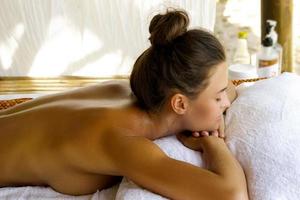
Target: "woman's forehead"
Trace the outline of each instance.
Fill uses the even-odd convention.
[[[210,77],[209,79],[209,83],[206,89],[206,91],[211,92],[217,93],[218,92],[226,87],[228,83],[228,74],[227,65],[224,61],[223,63],[221,63],[217,66],[215,68],[213,73]]]

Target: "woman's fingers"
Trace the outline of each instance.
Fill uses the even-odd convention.
[[[211,135],[217,137],[219,137],[219,132],[216,130],[215,130],[211,132]]]
[[[194,132],[191,134],[195,137],[199,137],[200,135],[200,133],[198,132]]]
[[[225,138],[225,134],[224,133],[217,130],[213,130],[215,131],[203,131],[197,132],[199,131],[192,132],[192,136],[195,137],[200,137],[209,136],[213,136],[223,138]]]
[[[209,132],[207,131],[201,131],[201,136],[209,136]]]

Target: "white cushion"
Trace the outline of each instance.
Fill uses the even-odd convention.
[[[299,190],[300,186],[300,129],[300,77],[294,74],[286,73],[278,77],[267,80],[257,82],[253,85],[240,91],[239,96],[229,109],[226,118],[226,126],[227,144],[244,169],[247,179],[250,199],[261,200],[283,200],[287,199],[292,200],[300,199],[300,194]]]

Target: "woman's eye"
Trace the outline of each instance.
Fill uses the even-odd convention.
[[[221,98],[216,98],[217,103],[218,102],[221,101]]]

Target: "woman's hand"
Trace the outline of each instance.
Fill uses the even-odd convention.
[[[203,144],[208,142],[205,140],[212,140],[210,139],[205,139],[205,137],[213,136],[219,138],[224,139],[225,137],[225,128],[224,115],[222,115],[222,116],[219,127],[217,130],[211,131],[202,131],[188,132],[181,133],[177,135],[178,140],[179,140],[187,147],[193,150],[203,152]]]
[[[181,133],[177,135],[178,140],[185,146],[193,150],[203,152],[204,147],[209,143],[212,143],[212,140],[218,140],[222,139],[218,136],[220,135],[218,131],[216,130],[214,131],[209,131],[211,132],[206,131],[194,132],[191,134]]]

